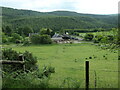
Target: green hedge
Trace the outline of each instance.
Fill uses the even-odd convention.
[[[30,38],[31,42],[34,44],[51,44],[52,42],[52,41],[49,35],[32,35]]]

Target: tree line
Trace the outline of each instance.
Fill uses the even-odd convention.
[[[54,34],[53,30],[52,30],[48,28],[41,28],[37,34],[38,35],[35,34],[32,28],[28,26],[22,27],[19,28],[15,31],[8,26],[4,27],[6,28],[1,28],[3,29],[2,36],[2,42],[5,43],[24,43],[26,45],[31,43],[36,44],[51,44],[52,42],[51,38]]]

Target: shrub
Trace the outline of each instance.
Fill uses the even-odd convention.
[[[51,73],[55,73],[55,68],[50,66],[44,66],[43,71],[43,75],[47,77],[51,75]]]
[[[2,88],[48,88],[49,86],[49,82],[48,84],[49,79],[48,77],[53,73],[55,72],[55,68],[54,68],[50,66],[45,66],[42,70],[36,69],[36,65],[37,61],[36,57],[33,56],[31,52],[25,51],[24,53],[20,53],[19,51],[19,53],[14,50],[10,49],[5,49],[1,52],[3,52],[2,58],[8,60],[19,60],[19,55],[22,54],[23,54],[25,62],[25,65],[26,71],[24,71],[17,65],[7,65],[5,68],[3,65],[2,72]]]
[[[95,44],[96,43],[99,43],[103,37],[102,35],[96,35],[93,40]]]
[[[39,33],[41,34],[39,35],[49,35],[51,38],[54,34],[53,30],[49,29],[51,28],[42,28]]]
[[[108,43],[108,40],[106,36],[105,36],[98,42],[104,43]]]
[[[40,43],[43,44],[51,44],[52,42],[52,41],[49,35],[40,35]]]
[[[8,37],[8,42],[13,42],[13,37]]]
[[[4,37],[3,39],[2,37],[2,43],[7,43],[8,42],[8,38]]]
[[[24,58],[25,64],[25,69],[28,70],[35,70],[37,67],[36,62],[37,64],[37,58],[32,55],[33,54],[27,51],[23,52],[25,53],[16,52],[14,49],[13,51],[10,47],[10,49],[6,49],[2,50],[2,59],[4,60],[8,60],[15,61],[13,60],[18,61],[16,60],[20,61],[20,57],[19,59],[20,54],[22,54]],[[20,69],[22,69],[21,65],[4,65],[3,68],[4,71],[10,71],[8,72],[14,71]]]
[[[12,40],[11,41],[15,43],[19,41],[21,42],[23,38],[21,37],[23,36],[18,35],[20,34],[14,33],[12,35]]]
[[[26,37],[24,40],[23,44],[24,46],[32,44],[31,43],[31,42],[29,38],[30,37]]]
[[[74,32],[74,35],[79,36],[79,33],[78,32]]]
[[[105,43],[109,43],[113,41],[114,39],[115,38],[111,35],[103,35],[105,36],[100,35],[96,35],[94,39],[93,38],[95,44],[96,43],[100,43],[98,42]]]
[[[107,37],[109,41],[113,41],[114,39],[113,35],[108,35]]]
[[[2,50],[2,59],[5,60],[12,60],[10,61],[16,60],[14,61],[19,60],[19,54],[15,51],[10,48],[11,49],[6,49]],[[21,69],[21,65],[16,64],[18,65],[13,64],[15,65],[3,65],[3,69],[2,67],[3,71],[7,72],[11,72],[17,70],[17,69]]]
[[[29,70],[33,70],[38,68],[36,66],[37,60],[37,58],[33,56],[33,54],[27,51],[26,50],[23,54],[25,63],[25,69]]]
[[[15,50],[11,50],[13,49],[11,48],[7,49],[3,49],[2,52],[2,59],[5,60],[3,59],[8,60],[19,60],[19,52],[18,54]]]
[[[39,44],[40,42],[40,35],[32,35],[30,38],[31,42],[34,44]]]
[[[51,44],[52,42],[52,41],[49,35],[32,35],[30,39],[33,44]]]
[[[85,40],[90,41],[93,39],[94,35],[89,33],[85,35],[84,38]]]

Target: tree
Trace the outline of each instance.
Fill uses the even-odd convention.
[[[32,35],[30,38],[31,42],[34,44],[40,44],[40,35]]]
[[[2,33],[2,43],[4,43],[8,42],[8,37],[4,34],[6,33]]]
[[[23,44],[24,46],[29,45],[31,44],[30,39],[29,37],[25,37]]]
[[[18,34],[16,33],[14,33],[10,36],[12,36],[12,42],[17,43],[15,42],[20,41],[21,42],[23,38]]]
[[[12,32],[13,32],[11,28],[8,26],[6,26],[4,30],[3,28],[4,33],[9,36],[11,36]]]
[[[52,37],[54,34],[53,30],[52,30],[48,28],[42,28],[40,31],[40,35],[48,35]]]
[[[21,35],[22,36],[29,36],[29,33],[33,33],[33,32],[32,28],[31,28],[27,26],[23,27],[21,27],[17,28],[17,33]]]
[[[51,35],[52,30],[48,28],[47,27],[46,34]]]
[[[24,32],[22,27],[18,28],[17,29],[17,33],[22,36],[24,35],[23,31]]]
[[[52,42],[52,41],[49,35],[40,35],[40,43],[43,44],[51,44]]]
[[[42,28],[40,31],[40,35],[48,34],[47,33],[47,28]]]
[[[65,30],[62,28],[61,27],[60,34],[65,34]]]

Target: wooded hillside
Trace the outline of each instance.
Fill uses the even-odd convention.
[[[15,30],[20,27],[28,26],[32,28],[35,31],[33,32],[38,32],[41,28],[45,27],[46,28],[50,28],[54,31],[58,31],[62,29],[84,29],[101,28],[105,28],[107,29],[117,27],[117,15],[102,15],[88,14],[84,14],[75,12],[67,11],[62,11],[46,12],[40,12],[29,10],[21,10],[10,8],[2,7],[2,11],[3,25],[3,29],[6,26],[10,26],[11,28]]]

